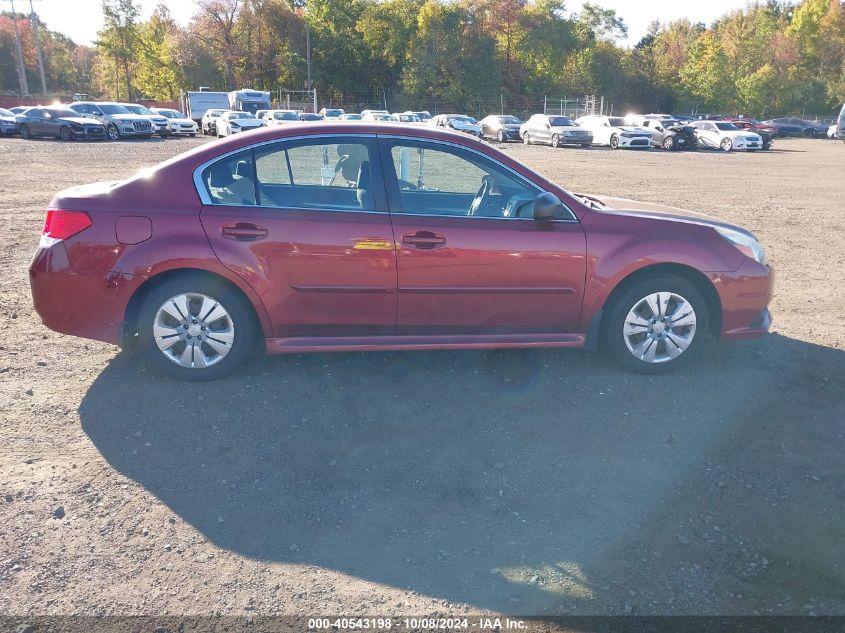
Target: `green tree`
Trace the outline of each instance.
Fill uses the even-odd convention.
[[[115,78],[114,89],[117,98],[121,99],[121,82],[125,90],[125,95],[127,99],[133,98],[133,66],[137,55],[139,44],[139,36],[137,22],[140,10],[133,0],[103,0],[102,7],[105,25],[98,35],[96,46],[101,58],[110,63]]]

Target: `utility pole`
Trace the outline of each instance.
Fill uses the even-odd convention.
[[[17,18],[14,5],[14,0],[10,0],[11,4],[12,19],[14,27],[15,39],[15,47],[18,64],[19,86],[20,84],[21,97],[26,97],[29,93],[29,91],[24,62],[21,42],[17,22]]]
[[[42,87],[42,93],[46,96],[47,88],[42,50],[40,40],[40,22],[33,8],[33,0],[29,0],[30,8],[30,22],[32,27],[36,49]]]

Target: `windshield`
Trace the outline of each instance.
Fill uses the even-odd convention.
[[[58,118],[67,117],[79,117],[80,114],[69,108],[60,107],[62,108],[50,108],[46,110],[53,116]]]
[[[9,110],[2,108],[0,108],[0,116],[9,117],[14,117],[15,115],[14,113]]]
[[[471,119],[467,116],[459,115],[446,116],[447,121],[456,121],[464,123],[472,123]]]
[[[167,118],[183,118],[183,115],[179,112],[175,110],[167,110],[163,109],[158,111],[158,115],[159,114]]]
[[[346,120],[361,120],[363,119],[363,115],[359,114],[346,114],[342,117]]]
[[[272,117],[277,120],[299,120],[298,115],[294,112],[275,112]]]
[[[223,114],[224,110],[214,109],[215,110],[210,110],[205,113],[209,116],[213,118],[218,117]]]
[[[620,127],[625,126],[625,122],[623,118],[619,117],[609,117],[608,120],[609,124],[614,127]]]
[[[125,107],[120,105],[114,104],[97,104],[100,109],[106,114],[133,114]]]
[[[304,113],[300,115],[300,120],[307,121],[314,121],[321,120],[321,118],[318,114],[310,113]]]
[[[253,119],[257,118],[251,113],[247,112],[233,112],[228,115],[228,120],[241,119]]]
[[[715,122],[716,127],[720,130],[730,131],[731,130],[739,130],[733,123],[725,122]]]
[[[421,119],[416,115],[412,115],[403,114],[398,115],[400,122],[421,122]]]
[[[517,117],[511,116],[501,116],[498,118],[500,123],[508,125],[513,124],[520,124],[521,122]]]
[[[549,121],[551,126],[575,126],[575,124],[569,117],[561,116],[557,116],[553,117],[549,117]]]
[[[328,117],[339,117],[344,113],[343,110],[339,109],[329,109],[325,110],[325,116]]]

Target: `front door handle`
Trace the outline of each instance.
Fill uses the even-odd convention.
[[[225,225],[221,227],[221,232],[222,236],[231,239],[241,241],[254,241],[263,239],[267,237],[268,233],[266,229],[252,223],[239,222],[233,225]]]
[[[436,234],[430,231],[421,231],[413,233],[404,234],[402,240],[403,244],[413,246],[419,249],[432,249],[445,245],[446,239],[444,236]]]

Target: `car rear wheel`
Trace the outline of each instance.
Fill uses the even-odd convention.
[[[619,138],[617,134],[613,134],[610,139],[610,145],[611,149],[615,149],[614,150],[619,148]]]
[[[675,147],[675,142],[674,137],[671,136],[667,136],[664,140],[662,144],[663,148],[667,150],[673,150]]]
[[[109,124],[107,127],[107,134],[109,139],[113,141],[120,139],[120,132],[114,124]]]
[[[21,124],[19,131],[22,139],[28,139],[32,138],[31,131],[27,124]]]
[[[224,283],[201,275],[188,274],[166,281],[154,289],[145,299],[139,313],[138,328],[142,354],[151,365],[170,376],[181,380],[198,381],[217,379],[224,376],[240,366],[254,349],[257,335],[257,328],[251,307],[239,293]]]
[[[659,275],[646,279],[630,287],[621,294],[611,307],[605,330],[606,340],[610,349],[619,361],[628,368],[643,373],[658,373],[672,369],[696,354],[708,329],[708,313],[707,306],[700,292],[691,282],[679,277]]]
[[[720,145],[721,150],[727,152],[732,151],[733,147],[733,141],[728,137],[726,137],[721,140]]]

